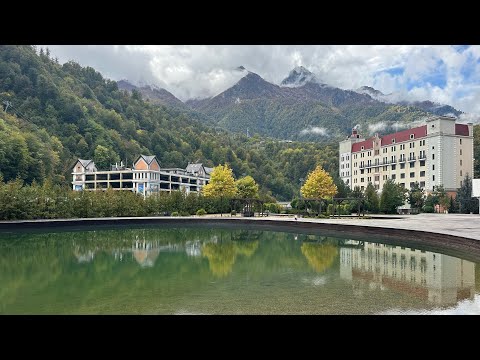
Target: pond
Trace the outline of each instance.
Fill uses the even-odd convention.
[[[158,228],[102,230],[44,233],[0,233],[0,314],[443,314],[480,314],[480,268],[477,263],[454,256],[385,241],[376,243],[364,240],[298,233],[221,228],[189,227],[184,228],[164,227]]]

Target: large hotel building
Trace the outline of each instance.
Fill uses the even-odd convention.
[[[343,181],[352,189],[359,186],[363,191],[370,181],[377,190],[381,191],[386,180],[391,179],[409,189],[416,181],[428,193],[434,191],[436,186],[443,185],[446,191],[451,194],[455,193],[462,185],[463,180],[468,173],[472,179],[474,162],[473,155],[473,123],[461,124],[457,123],[455,118],[440,116],[436,116],[426,120],[425,125],[379,137],[378,134],[366,140],[360,136],[356,129],[352,130],[351,136],[339,143],[339,174]]]

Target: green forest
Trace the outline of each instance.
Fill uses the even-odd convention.
[[[138,154],[156,155],[162,167],[185,167],[190,162],[201,162],[210,167],[225,163],[230,164],[236,178],[248,175],[252,176],[260,186],[260,194],[273,196],[278,200],[289,200],[298,193],[301,179],[318,164],[332,174],[337,174],[338,143],[292,142],[288,143],[258,136],[248,137],[208,126],[202,115],[193,111],[160,106],[143,99],[139,92],[119,90],[116,82],[105,78],[91,67],[83,67],[72,61],[62,65],[46,50],[31,46],[0,46],[0,99],[3,106],[0,112],[0,177],[6,182],[19,178],[29,185],[34,181],[41,184],[48,179],[54,184],[70,186],[70,172],[77,158],[94,159],[98,166],[105,169],[109,164],[122,160],[130,165]]]

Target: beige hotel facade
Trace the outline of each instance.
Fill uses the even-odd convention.
[[[436,116],[426,120],[425,125],[386,135],[381,137],[377,134],[369,139],[363,139],[356,129],[352,130],[352,135],[339,143],[339,174],[343,181],[353,190],[358,185],[363,191],[370,181],[379,192],[387,179],[391,179],[409,189],[416,181],[428,193],[434,191],[436,186],[443,185],[448,194],[455,194],[462,185],[464,179],[467,174],[472,178],[474,161],[473,154],[473,123],[459,124],[454,117]]]

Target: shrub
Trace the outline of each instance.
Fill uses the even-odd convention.
[[[197,210],[196,215],[199,216],[205,215],[208,213],[204,210],[206,209],[200,208],[202,209]]]
[[[426,213],[434,213],[434,207],[429,205],[427,205],[423,207],[423,211]]]
[[[171,213],[171,217],[172,216],[176,217],[179,216],[179,213],[176,211],[175,211]]]
[[[237,212],[236,214],[236,210],[232,210],[231,212],[231,216],[236,216]]]
[[[187,211],[180,211],[180,216],[190,216],[190,213]]]

